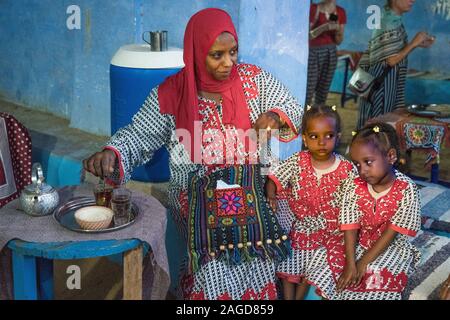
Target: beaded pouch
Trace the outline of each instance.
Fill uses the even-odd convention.
[[[264,195],[264,180],[261,175],[259,165],[236,165],[219,170],[203,177],[194,176],[190,178],[190,184],[188,196],[189,202],[189,253],[192,270],[196,270],[200,264],[204,264],[212,259],[222,259],[234,265],[257,257],[270,258],[285,258],[289,251],[289,245],[275,215],[266,203]]]

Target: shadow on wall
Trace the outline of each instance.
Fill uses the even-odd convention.
[[[62,155],[58,155],[53,153],[58,140],[58,138],[54,136],[38,132],[29,129],[32,141],[32,163],[38,162],[41,163],[46,183],[54,187],[59,187],[71,185],[76,185],[80,184],[82,172],[81,162]]]

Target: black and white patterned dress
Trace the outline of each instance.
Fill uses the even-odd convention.
[[[327,299],[364,300],[401,300],[401,293],[407,285],[408,277],[416,267],[420,259],[420,253],[409,241],[408,236],[414,236],[420,229],[421,220],[420,213],[420,201],[418,189],[414,182],[409,178],[396,170],[396,179],[390,190],[380,197],[374,196],[367,183],[358,177],[345,193],[340,218],[341,230],[359,229],[358,242],[356,246],[355,259],[359,260],[374,244],[381,236],[386,229],[390,228],[398,232],[397,236],[384,252],[368,265],[366,273],[358,286],[351,286],[339,293],[336,290],[336,283],[345,266],[345,248],[343,239],[331,239],[326,245],[326,250],[318,251],[316,259],[326,261],[323,265],[319,266],[307,275],[308,279],[318,288],[318,292]]]
[[[369,42],[368,50],[362,55],[358,66],[376,78],[381,77],[387,69],[388,71],[377,90],[373,89],[370,99],[360,97],[358,109],[359,111],[357,127],[359,129],[363,127],[369,119],[377,117],[390,112],[396,109],[405,107],[405,98],[406,78],[408,66],[408,58],[407,56],[394,66],[390,68],[386,59],[397,54],[408,44],[408,39],[406,31],[400,17],[395,14],[391,9],[384,8],[382,12],[381,21],[381,29],[376,29],[372,38]],[[398,20],[394,26],[384,21],[393,16]]]
[[[165,145],[170,155],[169,163],[170,173],[169,190],[168,194],[169,210],[184,240],[187,240],[188,233],[187,228],[188,202],[187,196],[188,174],[193,173],[201,176],[225,165],[214,164],[214,158],[222,148],[211,148],[211,141],[204,141],[203,151],[211,165],[193,164],[184,147],[175,134],[175,120],[173,116],[160,113],[157,88],[153,88],[140,110],[133,118],[131,124],[119,130],[111,139],[106,148],[114,150],[119,157],[119,164],[111,178],[118,180],[128,180],[134,167],[144,164],[151,159],[155,151]],[[275,267],[273,262],[269,260],[254,259],[250,262],[244,262],[236,266],[228,265],[220,261],[213,260],[204,265],[196,273],[186,273],[180,281],[183,297],[189,299],[276,299],[275,278]],[[289,125],[290,131],[298,133],[303,113],[302,108],[283,85],[269,73],[253,65],[239,64],[238,70],[250,112],[250,120],[253,125],[260,115],[268,111],[276,112]],[[213,133],[215,129],[223,133],[232,131],[233,127],[222,124],[222,106],[214,101],[199,97],[199,109],[203,133]],[[237,146],[238,153],[244,153],[245,158],[255,156],[245,151],[243,146]]]
[[[277,191],[284,192],[288,186],[291,194],[287,197],[288,207],[278,205],[280,221],[285,220],[284,216],[293,216],[293,220],[289,234],[292,246],[292,256],[280,263],[277,269],[277,276],[293,283],[299,283],[308,273],[309,269],[322,264],[322,261],[315,261],[315,252],[322,247],[329,237],[343,237],[339,229],[338,220],[343,193],[347,184],[351,183],[358,173],[352,164],[339,154],[335,154],[336,158],[334,164],[326,170],[318,170],[313,167],[311,161],[311,155],[309,151],[303,151],[295,154],[281,163],[269,177],[277,184]]]

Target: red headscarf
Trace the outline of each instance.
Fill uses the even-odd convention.
[[[161,113],[175,115],[176,129],[187,129],[191,136],[191,150],[189,150],[192,159],[194,159],[194,149],[197,153],[200,145],[194,146],[194,121],[200,121],[198,102],[198,90],[202,90],[207,92],[220,93],[222,97],[223,119],[223,124],[233,124],[236,128],[246,130],[251,127],[248,108],[243,90],[241,81],[237,71],[236,65],[233,66],[230,76],[227,80],[221,81],[215,80],[206,69],[206,58],[210,48],[221,33],[226,32],[232,34],[238,43],[238,37],[230,15],[221,9],[209,8],[200,11],[191,17],[187,25],[184,38],[184,50],[183,55],[185,66],[180,72],[168,78],[159,86],[158,95]]]

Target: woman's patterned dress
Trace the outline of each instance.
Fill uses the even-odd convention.
[[[214,101],[199,97],[199,108],[203,137],[203,158],[208,164],[193,164],[186,150],[175,134],[175,121],[174,116],[160,113],[157,88],[153,88],[139,112],[134,116],[131,124],[123,128],[116,133],[106,147],[114,150],[119,157],[118,165],[110,179],[125,181],[129,179],[133,168],[143,164],[151,159],[155,151],[165,145],[170,156],[169,162],[170,176],[168,199],[170,212],[184,240],[187,240],[188,232],[187,228],[188,200],[187,196],[188,176],[191,172],[201,176],[230,164],[225,153],[225,148],[215,137],[221,134],[229,136],[237,133],[236,129],[229,125],[224,125],[222,121],[222,106]],[[243,262],[237,266],[214,260],[205,264],[196,272],[185,272],[180,282],[184,299],[275,299],[277,295],[275,285],[275,266],[273,261],[256,258],[249,262]],[[301,107],[282,84],[267,72],[254,65],[240,64],[238,70],[250,112],[250,120],[253,125],[260,115],[268,111],[276,112],[287,124],[286,135],[298,134],[303,112]],[[258,155],[248,151],[239,139],[235,146],[237,151],[233,158],[248,159]],[[227,159],[223,165],[222,159]]]

